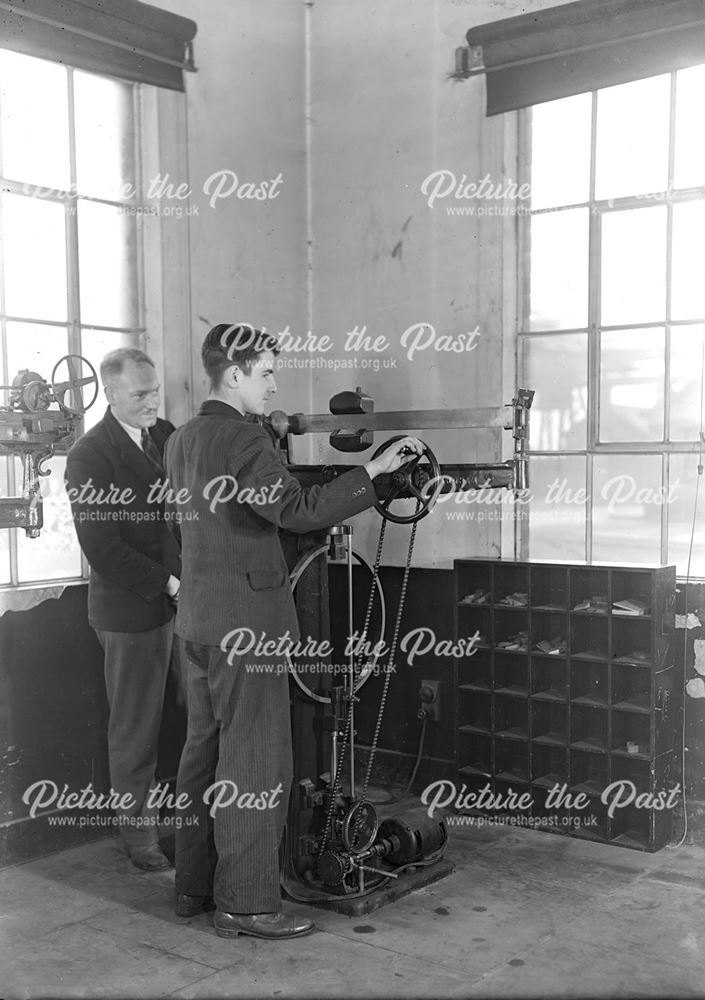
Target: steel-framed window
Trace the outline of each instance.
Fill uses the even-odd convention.
[[[144,266],[142,243],[142,172],[141,125],[143,90],[141,86],[0,50],[0,381],[8,385],[21,366],[48,378],[55,362],[65,353],[84,354],[97,369],[101,356],[116,346],[143,346],[145,339]],[[0,586],[83,579],[86,575],[62,482],[65,458],[58,453],[48,464],[52,474],[44,483],[44,527],[39,539],[29,540],[17,529],[0,530]],[[20,462],[0,457],[0,494],[16,495],[22,486]],[[101,398],[85,416],[86,429],[101,418]],[[43,125],[46,134],[38,144],[31,128]],[[63,128],[56,125],[65,110]]]
[[[700,239],[698,222],[705,219],[705,148],[684,131],[699,127],[692,110],[705,104],[705,66],[561,101],[522,113],[520,128],[521,159],[532,188],[531,208],[519,221],[521,295],[518,340],[520,383],[536,389],[531,441],[531,518],[521,521],[520,550],[525,557],[657,563],[677,562],[679,575],[686,575],[701,448],[703,362],[705,358],[705,280],[699,288],[692,275],[705,272],[705,235]],[[663,135],[662,187],[649,187],[649,164],[635,156],[634,191],[624,191],[629,172],[617,179],[614,196],[607,196],[609,163],[600,111],[639,96],[659,94],[659,100],[643,109],[645,124],[651,107]],[[589,134],[571,143],[571,117],[565,118],[568,135],[550,138],[545,123],[568,112],[570,104],[589,120]],[[560,170],[577,164],[580,143],[587,196],[570,201],[571,178],[561,178]],[[631,250],[654,268],[643,280],[641,309],[637,275],[617,251],[620,243],[627,249]],[[561,275],[554,291],[558,307],[550,306],[550,230],[567,238],[553,258]],[[696,528],[690,575],[705,575],[705,550]],[[555,156],[557,194],[553,205],[546,181],[548,157]],[[580,312],[564,289],[572,283],[576,301],[585,295],[584,322],[572,322]],[[619,115],[613,116],[612,145],[619,151]],[[539,191],[534,199],[533,162],[539,163]],[[646,395],[642,413],[635,402],[639,384]],[[544,316],[537,315],[537,299],[548,305]],[[624,131],[635,128],[625,115]],[[662,306],[655,294],[663,284]],[[630,430],[619,424],[630,419]]]

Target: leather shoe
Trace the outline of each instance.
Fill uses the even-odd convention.
[[[235,914],[219,911],[215,913],[214,922],[215,931],[218,936],[231,938],[243,934],[265,939],[283,939],[307,935],[314,930],[314,925],[311,921],[301,917],[292,916],[281,913],[245,914]]]
[[[172,864],[163,853],[158,845],[146,845],[148,846],[128,847],[128,853],[133,865],[141,870],[149,872],[167,870],[173,868]]]
[[[190,895],[177,892],[176,896],[175,911],[177,916],[186,918],[195,916],[204,912],[212,911],[216,907],[211,896]]]

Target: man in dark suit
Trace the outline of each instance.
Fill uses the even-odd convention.
[[[170,490],[181,491],[184,502],[174,504],[181,528],[183,571],[176,630],[185,650],[188,730],[177,781],[177,793],[193,812],[176,832],[176,911],[186,917],[216,905],[215,928],[219,936],[294,937],[314,929],[310,921],[282,914],[278,854],[285,821],[292,773],[288,677],[281,643],[299,638],[298,624],[278,529],[302,533],[330,526],[372,506],[377,501],[371,477],[394,470],[407,461],[406,453],[420,453],[424,446],[416,438],[404,438],[379,457],[323,486],[306,489],[286,470],[269,434],[251,417],[263,414],[267,400],[276,390],[273,368],[278,342],[248,327],[222,325],[212,328],[203,343],[202,358],[212,391],[196,417],[177,430],[167,442],[166,463]],[[259,648],[243,650],[242,636],[255,635]]]
[[[160,387],[152,360],[138,349],[118,349],[106,355],[99,368],[109,406],[102,420],[75,443],[67,456],[66,479],[78,540],[91,568],[88,595],[88,618],[105,652],[104,670],[109,707],[108,744],[111,784],[126,806],[116,811],[121,837],[134,866],[150,871],[172,867],[158,846],[157,810],[149,801],[149,793],[154,784],[163,702],[172,649],[174,602],[179,589],[180,561],[178,542],[165,523],[160,484],[165,478],[162,460],[165,443],[174,425],[157,417]]]

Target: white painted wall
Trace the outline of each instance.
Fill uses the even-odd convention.
[[[470,26],[551,4],[513,0],[330,0],[316,3],[299,0],[161,0],[162,6],[198,21],[195,51],[198,73],[188,78],[187,101],[189,173],[198,215],[190,223],[193,353],[212,322],[243,320],[298,334],[328,335],[333,344],[325,360],[358,364],[357,369],[291,369],[281,376],[276,406],[287,411],[325,412],[332,393],[360,385],[374,397],[377,410],[499,406],[509,400],[514,383],[513,362],[515,244],[512,219],[449,216],[448,199],[429,207],[420,187],[429,173],[444,169],[477,182],[488,173],[495,184],[517,179],[514,115],[484,118],[484,79],[451,82],[454,52]],[[500,554],[499,522],[448,521],[445,507],[422,522],[415,565],[448,565],[457,557]],[[497,461],[511,454],[511,435],[495,431],[418,431],[443,461]],[[226,198],[211,208],[202,188],[208,177],[223,169],[234,170],[241,180],[264,181],[282,174],[278,198],[267,202]],[[417,323],[431,323],[437,335],[455,338],[479,328],[474,351],[457,354],[426,348],[410,360],[400,341],[405,329]],[[323,436],[295,440],[296,461],[341,461]],[[382,353],[345,352],[345,334],[357,325],[389,342]],[[355,520],[357,546],[369,557],[378,530],[379,516],[374,511]],[[394,528],[383,562],[403,563],[408,529]],[[397,366],[373,371],[360,365],[373,357]]]
[[[194,19],[198,24],[195,59],[199,72],[187,75],[188,179],[193,192],[192,205],[199,212],[189,220],[192,328],[196,385],[194,394],[196,407],[207,391],[199,360],[200,345],[211,324],[243,321],[277,330],[288,324],[293,328],[307,326],[307,296],[306,236],[307,228],[304,79],[305,46],[303,5],[291,0],[207,0],[163,0],[162,7]],[[282,174],[274,199],[261,201],[231,196],[219,198],[212,208],[204,186],[213,175],[226,170],[236,173],[239,183],[270,181]],[[285,409],[301,409],[300,399],[307,386],[307,378],[291,379],[277,401]]]
[[[391,346],[385,354],[397,368],[355,372],[356,382],[375,398],[377,409],[412,409],[493,406],[502,404],[501,247],[501,223],[488,231],[473,218],[448,217],[444,202],[429,207],[420,187],[428,174],[443,168],[473,178],[501,171],[501,144],[504,122],[483,120],[484,81],[450,82],[455,46],[462,44],[469,24],[468,11],[457,6],[416,0],[389,0],[384,5],[330,0],[315,8],[313,94],[314,313],[316,328],[341,335],[356,324],[387,338]],[[415,565],[447,565],[460,554],[498,554],[498,525],[449,522],[443,509],[425,519],[418,533]],[[443,462],[498,460],[501,443],[497,432],[419,431]],[[425,348],[409,358],[401,339],[409,326],[430,323],[438,334],[456,338],[480,327],[472,352],[456,354]],[[351,385],[349,374],[315,374],[314,398],[320,411],[332,392]],[[403,563],[409,529],[394,527],[384,562]],[[374,512],[355,520],[368,552],[378,529],[378,515]],[[326,441],[319,442],[321,457],[330,457]]]

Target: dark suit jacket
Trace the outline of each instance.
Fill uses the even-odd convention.
[[[174,505],[181,531],[183,567],[176,630],[186,640],[216,647],[232,629],[245,627],[276,641],[288,630],[293,638],[298,638],[298,625],[286,564],[278,535],[278,527],[298,534],[326,528],[372,506],[376,501],[375,489],[364,467],[348,472],[329,484],[306,489],[286,470],[268,432],[225,403],[211,399],[203,404],[197,416],[178,429],[168,440],[165,455],[168,479],[173,491],[187,489],[190,502]]]
[[[96,629],[120,632],[141,632],[160,627],[173,617],[173,607],[163,590],[170,575],[181,576],[178,542],[165,523],[163,502],[146,502],[150,489],[158,477],[142,451],[119,424],[108,407],[103,419],[76,442],[67,456],[66,479],[78,539],[91,568],[88,599],[89,622]],[[168,421],[159,419],[150,433],[160,453],[174,428]],[[104,499],[112,488],[114,494],[129,489],[133,497],[132,502],[98,502],[88,492],[102,490]]]

